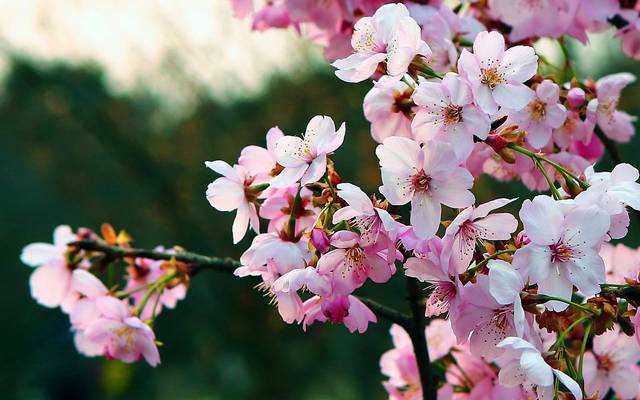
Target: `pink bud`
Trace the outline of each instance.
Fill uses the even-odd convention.
[[[583,89],[579,88],[573,88],[568,91],[567,100],[571,108],[576,109],[583,105],[586,99],[586,95]]]
[[[316,249],[322,253],[326,252],[328,250],[330,241],[326,233],[323,229],[318,228],[314,228],[311,233],[311,242]]]
[[[531,242],[527,235],[522,231],[517,234],[514,245],[518,248],[523,247]]]

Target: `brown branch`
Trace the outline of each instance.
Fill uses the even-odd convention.
[[[157,260],[169,260],[173,259],[190,265],[191,269],[190,274],[192,276],[204,270],[209,270],[232,274],[236,268],[241,266],[240,262],[231,258],[212,257],[184,251],[177,252],[159,251],[147,249],[131,248],[109,245],[101,241],[85,239],[70,243],[69,246],[78,249],[103,253],[108,260],[114,260],[132,257],[139,257]],[[379,317],[401,326],[406,329],[412,321],[410,317],[394,309],[367,298],[357,297],[364,303]]]

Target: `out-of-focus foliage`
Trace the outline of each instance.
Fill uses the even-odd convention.
[[[204,167],[204,160],[223,159],[233,163],[242,147],[252,143],[263,145],[267,128],[278,124],[288,135],[302,131],[311,116],[322,113],[347,124],[347,140],[334,158],[347,181],[356,181],[373,190],[380,182],[367,125],[360,106],[369,85],[347,85],[324,70],[301,82],[275,78],[262,98],[225,105],[205,98],[190,116],[168,123],[150,100],[115,97],[104,87],[99,70],[59,66],[41,70],[24,61],[17,61],[6,83],[0,106],[0,183],[3,192],[0,210],[0,258],[5,272],[0,283],[1,323],[0,384],[4,398],[41,399],[133,398],[174,399],[352,399],[384,397],[378,365],[379,355],[390,346],[386,321],[372,326],[365,335],[351,335],[344,328],[317,324],[305,335],[299,326],[286,326],[266,300],[245,281],[214,273],[201,273],[193,283],[190,294],[175,311],[163,312],[156,325],[163,363],[155,370],[140,362],[134,366],[83,357],[74,350],[66,315],[37,306],[30,297],[27,283],[30,270],[17,260],[22,246],[36,240],[48,241],[51,230],[60,223],[96,228],[104,221],[129,231],[141,246],[178,244],[191,250],[218,255],[238,256],[249,242],[233,247],[230,229],[232,215],[217,213],[204,199],[205,187],[216,176]],[[404,282],[396,276],[391,284],[363,293],[404,310]],[[484,178],[476,191],[483,200],[499,187],[503,196],[521,194],[519,183],[503,186]],[[638,115],[640,107],[639,97],[629,93],[624,96],[626,110]],[[637,167],[638,138],[621,153]],[[637,234],[628,243],[638,245]]]

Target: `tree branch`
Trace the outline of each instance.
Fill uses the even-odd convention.
[[[100,252],[111,258],[118,259],[133,257],[139,257],[157,260],[170,260],[172,259],[189,264],[192,268],[191,275],[193,275],[201,270],[212,270],[220,272],[231,273],[241,265],[238,261],[230,258],[211,257],[185,251],[172,253],[167,251],[159,251],[146,249],[132,248],[126,248],[118,246],[112,246],[100,241],[86,239],[70,243],[69,246],[88,251],[95,251]]]
[[[605,147],[615,165],[623,162],[620,155],[616,144],[603,133],[602,130],[596,127],[595,132],[597,136],[601,141]]]
[[[169,260],[173,259],[191,265],[190,275],[192,276],[204,270],[209,270],[232,274],[236,268],[241,266],[240,262],[231,258],[212,257],[184,251],[177,252],[159,251],[147,249],[131,248],[109,245],[101,241],[84,239],[70,243],[68,247],[89,251],[93,251],[102,253],[111,260],[133,257],[139,257],[157,260]],[[366,305],[379,317],[401,326],[406,329],[411,323],[411,317],[398,311],[368,298],[357,297]]]
[[[406,330],[412,322],[411,317],[392,308],[388,307],[368,298],[357,296],[356,297],[366,305],[379,317],[385,319],[402,327]]]
[[[437,393],[432,372],[425,330],[426,326],[425,307],[421,302],[422,298],[418,282],[415,278],[406,277],[406,284],[408,295],[408,300],[410,304],[412,317],[411,324],[405,328],[411,339],[416,359],[423,391],[423,400],[437,400]]]

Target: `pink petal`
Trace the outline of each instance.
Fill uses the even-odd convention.
[[[48,263],[34,270],[31,275],[29,281],[32,297],[41,305],[52,308],[59,306],[67,294],[70,288],[71,278],[71,273],[63,263]]]

